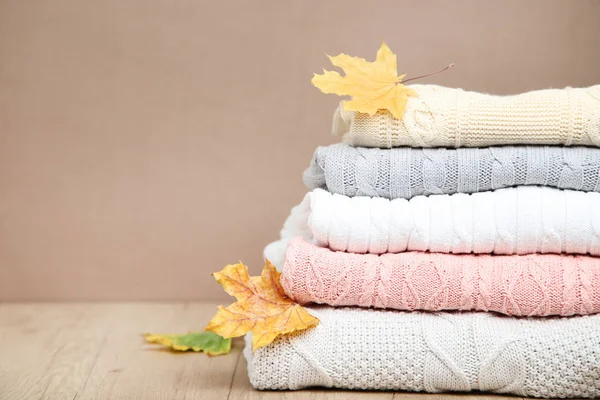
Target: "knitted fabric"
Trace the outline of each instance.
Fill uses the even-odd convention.
[[[496,96],[431,85],[410,85],[419,95],[409,98],[404,116],[400,121],[385,110],[379,112],[373,116],[344,110],[341,104],[335,112],[333,124],[333,134],[343,135],[343,141],[354,146],[387,148],[403,146],[422,147],[483,147],[508,144],[565,145],[577,145],[600,146],[600,85],[587,88],[574,88],[542,90],[511,96]]]
[[[600,312],[600,258],[587,256],[547,255],[536,254],[523,256],[459,255],[436,253],[411,252],[379,255],[336,252],[313,245],[298,237],[292,239],[288,247],[281,282],[287,295],[302,305],[312,302],[337,306],[356,306],[386,308],[405,310],[465,310],[492,311],[514,316],[582,315]]]
[[[316,386],[355,389],[398,390],[436,392],[477,390],[526,396],[552,398],[600,397],[600,315],[541,319],[513,318],[487,313],[468,312],[462,313],[442,313],[381,311],[366,309],[320,307],[307,307],[308,312],[320,319],[320,324],[314,328],[278,338],[274,343],[252,352],[250,336],[246,337],[245,355],[251,384],[257,389],[298,389]]]
[[[282,240],[271,246],[271,252],[282,254],[291,236],[302,236],[320,246],[342,251],[379,254],[409,251],[426,251],[446,253],[485,253],[506,254],[561,253],[600,255],[600,193],[574,191],[535,186],[521,186],[493,191],[468,194],[417,196],[409,200],[362,197],[349,197],[317,189],[307,194],[299,206],[294,207],[282,233]]]
[[[304,173],[304,183],[311,189],[319,188],[352,197],[361,196],[408,199],[420,195],[471,193],[524,185],[540,185],[584,191],[600,191],[600,149],[587,147],[529,146],[510,146],[478,148],[447,149],[443,148],[429,149],[395,148],[391,149],[361,148],[340,144],[317,148],[308,169]]]

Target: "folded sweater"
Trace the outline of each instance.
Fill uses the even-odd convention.
[[[541,90],[510,96],[498,96],[442,87],[433,85],[410,85],[419,95],[409,98],[404,116],[401,120],[395,118],[385,109],[372,116],[366,114],[344,110],[341,103],[334,115],[333,134],[343,135],[343,141],[354,146],[387,148],[403,146],[422,147],[481,147],[510,144],[563,145],[569,146],[574,145],[600,146],[600,85],[590,87]]]
[[[458,255],[438,253],[410,252],[378,255],[337,252],[311,244],[298,237],[291,240],[287,250],[281,281],[287,295],[300,304],[317,303],[339,306],[356,306],[386,308],[404,310],[463,310],[492,311],[515,316],[582,315],[600,312],[600,257],[542,254],[501,256],[485,255]]]
[[[600,191],[600,149],[589,147],[528,146],[509,146],[450,149],[442,148],[428,149],[400,148],[386,149],[355,147],[344,144],[317,147],[308,169],[304,173],[304,183],[311,189],[319,188],[352,197],[361,196],[408,199],[420,195],[471,193],[524,185],[539,185],[584,191]]]
[[[370,309],[318,307],[306,307],[309,312],[321,321],[315,328],[279,338],[272,344],[251,352],[251,338],[247,335],[244,353],[247,360],[250,382],[257,389],[299,389],[316,386],[355,389],[398,390],[435,392],[476,390],[546,398],[576,398],[600,396],[600,315],[563,318],[513,318],[487,313],[444,313],[380,311]]]
[[[426,251],[446,253],[485,253],[506,254],[561,253],[600,255],[600,193],[574,191],[535,186],[521,186],[493,191],[468,194],[417,196],[409,200],[362,197],[349,197],[317,189],[307,194],[301,204],[293,208],[281,234],[282,240],[270,246],[269,252],[281,254],[274,260],[282,260],[289,237],[301,236],[317,245],[335,250],[356,253],[397,253],[407,251]]]

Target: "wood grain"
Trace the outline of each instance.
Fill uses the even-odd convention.
[[[180,400],[201,399],[256,400],[270,399],[329,400],[359,399],[402,400],[437,400],[453,398],[487,400],[517,399],[513,397],[466,395],[445,395],[380,392],[357,392],[321,389],[292,392],[266,392],[254,390],[248,380],[246,363],[242,355],[243,340],[234,340],[232,353],[226,356],[210,357],[195,353],[174,353],[144,343],[142,336],[143,332],[176,333],[202,329],[215,311],[214,304],[198,303],[57,303],[52,304],[36,303],[16,304],[0,303],[0,399],[5,400]]]

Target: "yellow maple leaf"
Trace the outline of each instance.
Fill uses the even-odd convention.
[[[389,110],[395,118],[402,119],[409,96],[417,97],[417,93],[402,83],[406,74],[398,76],[397,69],[397,57],[383,41],[374,62],[369,62],[362,58],[352,57],[342,53],[337,56],[328,56],[334,66],[341,68],[346,76],[341,76],[338,72],[323,70],[323,75],[315,74],[311,80],[312,84],[326,94],[349,95],[352,99],[344,102],[344,109],[374,115],[378,110],[383,109]]]
[[[237,298],[236,302],[227,307],[219,306],[218,312],[204,329],[226,338],[242,336],[251,331],[253,335],[253,350],[267,345],[280,335],[302,330],[315,326],[319,323],[318,319],[310,314],[306,310],[286,296],[280,282],[280,274],[271,263],[267,260],[260,276],[250,277],[246,266],[242,263],[228,265],[221,271],[213,274],[217,282],[221,284],[226,292]]]

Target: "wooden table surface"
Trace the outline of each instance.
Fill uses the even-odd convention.
[[[202,329],[215,312],[215,304],[189,303],[0,303],[0,400],[82,400],[229,399],[357,399],[436,400],[448,398],[467,398],[484,400],[519,399],[515,397],[475,395],[441,395],[382,392],[357,392],[330,390],[307,390],[295,392],[263,392],[254,390],[249,384],[245,361],[241,353],[243,342],[239,339],[234,342],[231,355],[212,357],[197,353],[173,353],[145,343],[142,337],[143,332],[164,333],[181,333]]]

